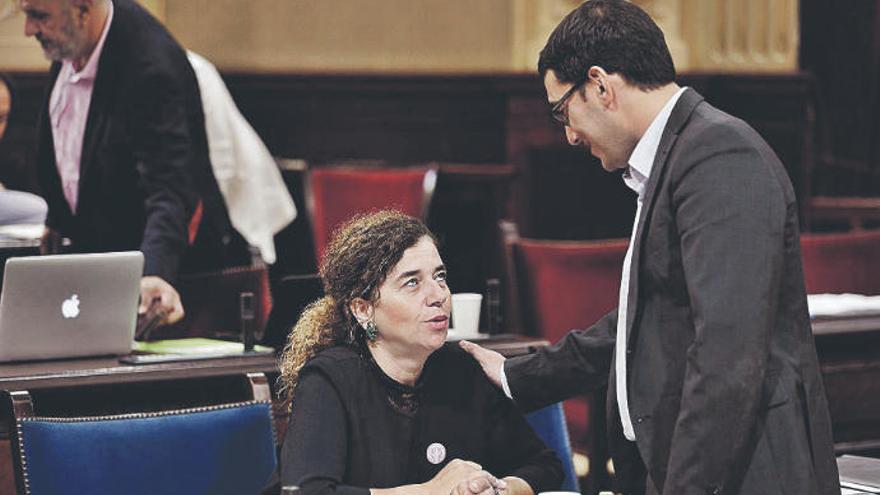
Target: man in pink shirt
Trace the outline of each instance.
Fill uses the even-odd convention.
[[[183,51],[163,26],[132,0],[18,0],[26,16],[25,35],[35,37],[52,61],[50,94],[42,110],[37,155],[38,176],[49,206],[43,252],[56,252],[61,237],[70,237],[74,251],[87,252],[140,249],[145,255],[145,266],[141,286],[141,313],[151,308],[166,314],[164,321],[169,324],[183,317],[183,307],[174,285],[179,271],[199,271],[226,266],[245,259],[243,246],[230,258],[230,239],[239,239],[232,230],[210,168],[200,98],[195,77]]]

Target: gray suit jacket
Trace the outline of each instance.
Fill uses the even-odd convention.
[[[613,386],[608,387],[610,445],[620,479],[632,482],[636,451],[649,472],[648,493],[676,494],[839,494],[839,484],[832,442],[830,421],[808,315],[801,262],[796,199],[786,172],[771,148],[749,125],[712,107],[696,92],[688,89],[676,104],[664,131],[646,189],[633,253],[627,321],[628,343],[627,355],[629,404],[637,439],[637,449],[625,447]],[[613,351],[618,313],[614,310],[588,330],[571,332],[560,342],[533,355],[508,360],[505,369],[515,401],[529,410],[615,381]]]

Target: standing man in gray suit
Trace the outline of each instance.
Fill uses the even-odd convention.
[[[744,122],[714,108],[692,89],[679,87],[663,34],[646,13],[624,0],[590,0],[568,15],[550,36],[538,63],[554,118],[564,126],[569,144],[591,151],[608,171],[623,170],[623,180],[637,193],[637,209],[630,246],[624,262],[618,307],[586,330],[574,330],[556,344],[531,355],[508,359],[468,342],[461,345],[478,359],[488,376],[525,409],[537,408],[607,384],[609,439],[619,491],[628,494],[826,495],[840,493],[832,442],[830,421],[808,315],[800,254],[796,198],[783,166],[765,141]]]

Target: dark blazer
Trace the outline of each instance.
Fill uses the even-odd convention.
[[[204,213],[201,228],[228,229],[228,219],[210,168],[201,102],[196,79],[183,50],[159,22],[132,0],[114,0],[114,16],[99,61],[83,142],[77,212],[72,213],[64,197],[56,164],[48,104],[61,64],[54,63],[39,126],[37,165],[40,184],[49,206],[47,225],[71,239],[75,251],[86,252],[141,249],[145,256],[144,275],[157,275],[169,281],[174,280],[187,244],[187,227],[199,201]]]
[[[508,360],[505,369],[515,401],[527,408],[538,407],[608,383],[608,419],[610,444],[617,472],[627,493],[640,491],[626,484],[640,481],[633,467],[643,462],[649,475],[647,493],[687,494],[839,494],[839,484],[831,437],[831,425],[808,315],[801,262],[796,199],[783,166],[764,140],[745,123],[712,107],[696,92],[688,88],[677,103],[664,130],[644,196],[639,226],[634,239],[627,322],[628,396],[638,449],[624,439],[615,397],[614,348],[617,319],[616,309],[585,331],[573,331],[560,342],[533,355]]]

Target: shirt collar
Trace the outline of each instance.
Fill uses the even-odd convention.
[[[673,109],[686,87],[682,87],[669,99],[651,123],[636,145],[628,161],[628,166],[624,172],[623,179],[627,186],[632,189],[641,197],[646,183],[650,175],[663,132]]]
[[[107,18],[99,40],[91,54],[85,66],[79,72],[75,71],[72,60],[66,59],[63,62],[63,68],[67,76],[71,83],[76,83],[80,81],[91,81],[95,79],[97,72],[99,61],[103,48],[113,17],[114,9],[112,0],[109,4],[109,10]]]

